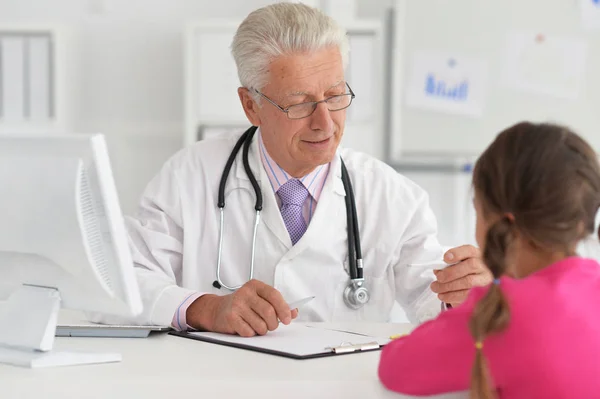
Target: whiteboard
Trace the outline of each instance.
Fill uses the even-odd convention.
[[[600,150],[600,33],[584,29],[580,6],[585,1],[569,0],[396,0],[394,20],[394,83],[390,129],[391,161],[400,160],[404,154],[436,154],[477,155],[490,143],[499,131],[521,120],[558,122],[572,127],[596,148]],[[488,78],[481,117],[477,117],[436,111],[429,109],[407,106],[406,96],[414,58],[423,51],[434,52],[451,58],[455,55],[477,58],[486,62]],[[560,40],[565,39],[584,46],[586,53],[581,85],[576,96],[569,98],[519,89],[506,83],[509,43],[516,35],[524,35],[533,43],[540,37]],[[538,69],[541,76],[548,71]]]

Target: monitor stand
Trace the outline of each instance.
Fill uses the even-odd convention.
[[[7,302],[0,304],[0,355],[0,363],[32,368],[90,364],[116,362],[121,360],[121,354],[91,353],[53,351],[58,315],[61,303],[60,295],[58,289],[29,285],[23,285],[12,293]]]

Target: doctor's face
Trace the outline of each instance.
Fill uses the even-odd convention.
[[[295,177],[302,177],[320,165],[330,162],[333,158],[343,134],[346,110],[329,111],[327,103],[319,103],[312,115],[301,119],[293,119],[262,97],[260,106],[249,102],[250,96],[245,97],[239,92],[247,114],[252,123],[259,126],[266,149],[271,157],[287,172]],[[281,56],[273,60],[269,67],[269,82],[260,92],[284,109],[292,105],[314,101],[319,101],[348,92],[345,82],[341,54],[337,48],[330,48],[311,53],[299,53]]]

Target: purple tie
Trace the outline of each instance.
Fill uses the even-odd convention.
[[[308,191],[300,181],[295,179],[290,179],[277,190],[277,194],[282,201],[281,213],[285,224],[293,244],[295,245],[298,240],[303,236],[307,228],[306,222],[303,217],[302,212],[303,205],[309,195]]]

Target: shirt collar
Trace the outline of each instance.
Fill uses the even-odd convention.
[[[260,128],[257,133],[261,161],[269,179],[271,185],[275,193],[276,193],[279,188],[289,180],[293,178],[280,167],[271,157],[268,153],[264,145]],[[314,199],[318,201],[320,195],[330,167],[330,163],[329,163],[316,167],[313,171],[299,179]]]

